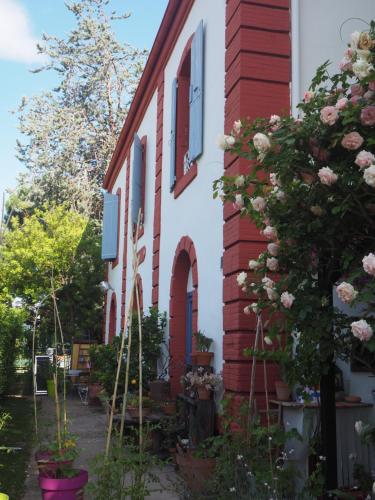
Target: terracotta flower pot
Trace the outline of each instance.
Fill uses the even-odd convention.
[[[275,383],[276,397],[278,401],[289,401],[290,399],[291,394],[291,390],[290,388],[285,382],[281,381],[275,381]]]
[[[192,355],[192,360],[194,360],[193,364],[198,365],[204,366],[208,366],[210,365],[213,358],[214,354],[213,352],[197,352]]]
[[[211,391],[209,390],[205,387],[198,387],[197,390],[198,395],[198,399],[203,400],[207,400],[211,399]]]
[[[44,451],[40,451],[35,453],[35,458],[40,475],[44,475],[46,477],[53,478],[56,474],[56,470],[66,467],[71,467],[73,463],[73,459],[63,460],[65,459],[60,460],[57,458],[53,457],[53,452],[49,450]]]
[[[43,500],[83,500],[83,490],[88,481],[88,471],[81,469],[75,477],[60,479],[49,478],[42,475],[39,476],[39,485],[42,491],[42,496]]]

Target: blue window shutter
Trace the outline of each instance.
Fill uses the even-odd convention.
[[[193,37],[191,49],[191,72],[190,95],[189,101],[190,107],[189,130],[189,160],[193,161],[201,155],[203,151],[203,112],[204,90],[204,32],[203,21],[201,21]]]
[[[115,260],[117,256],[118,229],[119,201],[119,195],[108,193],[104,193],[103,216],[102,241],[102,260]]]
[[[134,137],[133,150],[133,158],[132,181],[132,188],[131,211],[131,219],[133,224],[137,225],[139,211],[141,207],[142,199],[142,156],[143,148],[139,137],[136,133]]]
[[[175,184],[176,178],[176,129],[177,107],[177,97],[178,85],[177,78],[175,78],[172,83],[172,94],[171,117],[171,122],[170,145],[170,191],[172,192]]]

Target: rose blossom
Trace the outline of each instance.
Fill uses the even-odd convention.
[[[270,183],[274,186],[280,186],[280,181],[279,181],[276,173],[270,173]]]
[[[338,176],[328,167],[323,167],[318,171],[318,175],[321,183],[325,185],[330,186],[336,182],[337,182],[338,178]]]
[[[241,194],[236,194],[235,197],[235,203],[236,207],[240,209],[243,208],[244,204],[244,202],[243,198]]]
[[[357,154],[355,161],[355,164],[359,166],[361,169],[367,167],[371,166],[375,161],[375,156],[370,152],[363,150],[361,152]]]
[[[369,82],[368,87],[370,91],[375,91],[375,80],[373,80]]]
[[[289,293],[286,291],[282,293],[280,299],[282,304],[286,309],[290,309],[292,306],[295,299],[294,295]]]
[[[335,288],[338,296],[340,300],[347,304],[349,304],[355,299],[358,294],[358,293],[351,284],[346,282],[343,282]]]
[[[311,213],[312,213],[316,216],[322,216],[324,213],[324,209],[318,205],[313,205],[315,206],[311,206],[310,209]]]
[[[239,120],[235,121],[234,121],[233,125],[233,129],[236,134],[239,134],[242,127],[242,122]]]
[[[269,122],[270,125],[274,125],[279,123],[281,120],[280,116],[275,114],[276,115],[271,115]]]
[[[375,106],[368,106],[364,108],[363,108],[361,112],[360,118],[361,124],[367,126],[371,126],[375,125]]]
[[[356,49],[358,48],[358,44],[360,36],[361,33],[358,31],[354,31],[351,35],[351,43],[350,45],[352,49]]]
[[[264,134],[262,133],[256,133],[253,138],[253,141],[255,149],[260,153],[265,153],[269,150],[271,146],[269,138]]]
[[[358,79],[361,80],[367,77],[374,69],[373,65],[366,60],[361,58],[359,58],[353,63],[352,68],[353,72]]]
[[[266,277],[262,278],[262,282],[264,286],[264,288],[274,288],[275,284],[275,282],[271,279],[269,277],[265,276]]]
[[[356,421],[354,426],[355,428],[356,433],[359,435],[361,435],[363,431],[363,423],[360,419],[359,421]]]
[[[268,287],[265,287],[265,289],[267,296],[270,301],[274,301],[277,300],[278,296],[277,292],[272,288]]]
[[[278,259],[274,258],[276,257],[270,257],[272,258],[267,258],[266,263],[267,266],[270,271],[277,271],[278,269]]]
[[[361,135],[357,132],[351,132],[343,136],[341,143],[341,144],[345,149],[350,150],[355,150],[359,148],[360,148],[364,141],[364,140]]]
[[[243,271],[244,272],[242,272],[238,274],[236,279],[239,286],[242,286],[246,284],[247,277],[247,273]]]
[[[370,340],[370,339],[373,335],[373,331],[371,327],[364,319],[354,322],[351,323],[351,328],[353,335],[361,341],[365,341],[366,342]]]
[[[275,239],[277,239],[277,229],[272,226],[266,226],[264,230],[263,231],[263,235],[264,235],[266,239],[270,240]]]
[[[254,302],[244,308],[244,313],[248,315],[252,313],[258,314],[260,311],[259,312],[258,304],[255,302]]]
[[[351,72],[352,68],[352,60],[347,57],[343,57],[345,58],[342,58],[339,64],[339,68],[341,72],[347,71],[350,70]]]
[[[266,200],[262,197],[259,196],[255,198],[250,200],[253,209],[259,212],[263,212],[265,210],[266,206]]]
[[[243,187],[245,183],[245,179],[244,175],[241,175],[237,176],[234,182],[237,188]]]
[[[336,107],[332,106],[326,106],[321,110],[320,115],[321,122],[330,126],[331,126],[335,124],[339,117]]]
[[[235,142],[235,138],[231,135],[227,135],[223,134],[225,135],[220,135],[217,140],[218,144],[219,147],[225,151],[229,149],[233,146]]]
[[[267,249],[270,255],[274,257],[276,257],[278,255],[279,249],[279,245],[278,245],[275,243],[270,243],[267,245]]]
[[[364,89],[361,84],[357,84],[359,83],[351,85],[350,89],[352,97],[353,96],[362,96],[364,93]]]
[[[358,42],[358,47],[363,50],[371,50],[371,49],[374,45],[374,43],[371,37],[368,32],[361,32]]]
[[[344,109],[348,102],[348,99],[346,97],[342,97],[344,98],[341,98],[337,101],[336,106],[337,109],[340,110]]]
[[[278,186],[275,186],[271,193],[275,196],[278,201],[284,201],[286,197],[285,192],[281,190]]]
[[[314,92],[310,91],[305,91],[304,94],[303,99],[305,103],[308,103],[314,98],[315,94]]]
[[[375,188],[375,165],[371,165],[371,166],[365,169],[363,175],[365,182],[370,186],[374,188]]]
[[[264,341],[267,345],[271,345],[273,344],[272,339],[268,336],[264,336]]]
[[[261,263],[256,260],[252,259],[250,260],[249,261],[248,266],[250,270],[254,270],[258,269],[261,265]]]
[[[364,271],[369,274],[373,276],[375,276],[375,255],[372,253],[370,253],[362,259],[363,267]]]

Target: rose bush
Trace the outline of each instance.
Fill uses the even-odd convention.
[[[261,313],[269,319],[267,335],[271,338],[282,330],[286,333],[286,348],[295,359],[288,373],[289,381],[310,387],[318,383],[322,374],[327,373],[327,361],[339,357],[346,359],[351,355],[353,344],[360,341],[369,351],[375,351],[374,320],[369,309],[356,323],[333,306],[333,287],[337,287],[337,295],[342,302],[351,305],[368,302],[375,292],[375,73],[375,25],[372,21],[369,32],[355,33],[340,65],[341,72],[330,77],[327,62],[321,66],[299,106],[300,117],[272,115],[269,119],[258,119],[251,123],[243,119],[237,121],[230,135],[222,142],[225,150],[249,160],[249,173],[236,177],[223,177],[214,183],[215,196],[220,195],[225,202],[235,202],[242,216],[248,217],[257,225],[267,244],[257,260],[249,260],[249,271],[240,273],[237,282],[242,289],[258,299],[246,309],[247,313]]]

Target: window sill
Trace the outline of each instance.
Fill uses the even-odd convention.
[[[174,198],[176,199],[188,186],[194,179],[197,175],[198,171],[197,170],[197,164],[198,163],[194,162],[187,173],[177,181],[175,186],[174,189]]]

